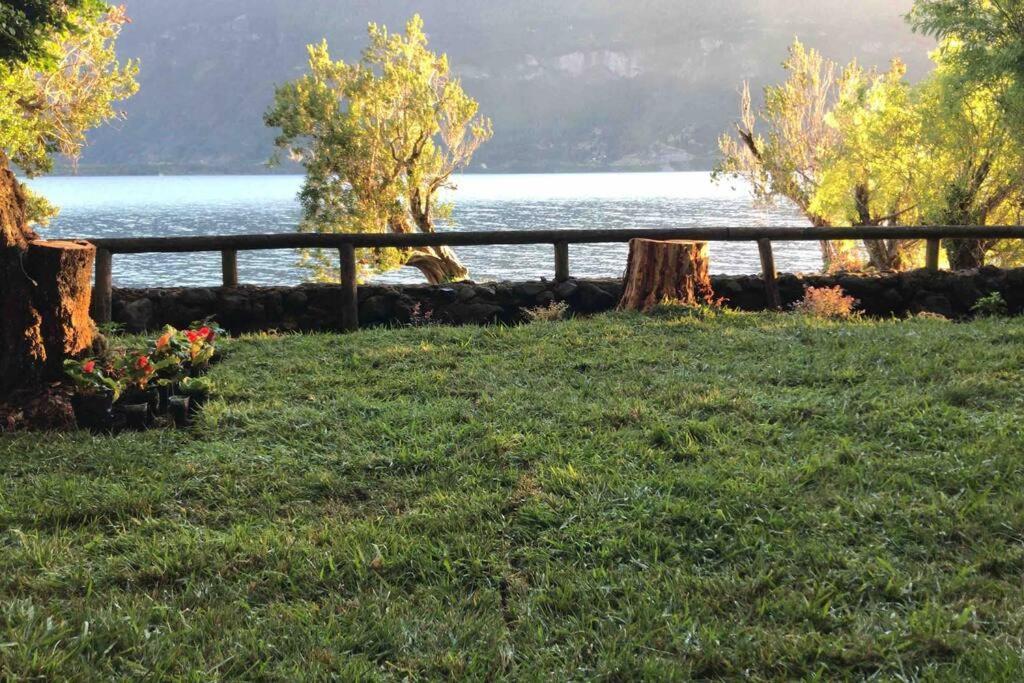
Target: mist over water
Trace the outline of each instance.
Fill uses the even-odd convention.
[[[731,226],[803,226],[808,225],[792,207],[756,208],[745,188],[713,184],[708,173],[600,174],[469,175],[458,178],[453,221],[445,230],[517,230]],[[303,179],[296,176],[131,176],[127,177],[55,177],[30,181],[31,186],[62,208],[61,214],[43,234],[49,238],[75,238],[222,235],[293,232],[301,217],[296,195]],[[216,285],[220,283],[220,254],[146,254],[114,257],[114,285],[143,287]],[[536,279],[553,276],[553,254],[550,245],[461,248],[457,250],[476,281]],[[306,279],[306,272],[297,267],[297,255],[290,251],[239,253],[240,280],[248,284],[296,284]],[[627,247],[623,245],[572,245],[570,270],[575,277],[620,276],[624,270]],[[711,243],[711,264],[713,273],[756,273],[760,266],[754,243]],[[822,267],[818,247],[813,243],[776,243],[776,261],[781,271],[813,271]],[[385,282],[423,282],[416,269],[404,268],[377,278]]]

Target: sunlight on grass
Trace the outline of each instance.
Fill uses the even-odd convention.
[[[1021,378],[1024,321],[989,320],[957,325],[932,320],[821,322],[790,315],[688,315],[667,311],[654,318],[626,315],[508,328],[370,330],[349,336],[256,336],[233,342],[213,375],[221,390],[196,429],[102,438],[82,434],[0,436],[0,677],[99,678],[138,675],[199,678],[416,677],[632,679],[849,677],[1016,678],[1021,676],[1024,491]]]

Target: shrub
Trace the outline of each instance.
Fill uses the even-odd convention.
[[[971,309],[974,314],[981,317],[994,317],[1006,315],[1008,310],[1006,302],[1000,292],[996,291],[978,300]]]
[[[433,316],[435,312],[430,307],[422,304],[422,302],[417,302],[411,310],[409,324],[414,327],[428,326],[434,324]]]
[[[558,321],[563,320],[567,317],[569,310],[568,304],[564,302],[557,302],[553,301],[546,306],[526,309],[525,313],[530,322],[552,321]]]
[[[805,287],[804,298],[794,305],[794,310],[799,313],[825,319],[847,319],[856,315],[855,308],[859,302],[854,298],[845,294],[842,288],[838,286],[832,287]]]

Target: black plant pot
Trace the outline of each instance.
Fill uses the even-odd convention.
[[[99,433],[110,432],[113,428],[114,423],[113,406],[113,396],[109,394],[102,395],[74,395],[71,400],[72,405],[75,415],[77,426],[81,429],[85,429]]]
[[[190,426],[192,422],[192,416],[190,412],[191,401],[188,396],[172,396],[169,400],[169,411],[174,421],[175,425],[181,428]]]
[[[124,404],[122,407],[126,420],[126,425],[129,430],[136,431],[144,431],[148,430],[152,422],[152,418],[151,407],[149,403],[139,403],[137,404]]]
[[[190,418],[194,418],[205,406],[210,395],[203,393],[196,393],[188,395],[189,402],[188,407],[188,413]]]
[[[166,415],[168,412],[170,404],[170,398],[174,395],[173,386],[169,385],[159,385],[157,388],[159,399],[156,411],[156,415]]]

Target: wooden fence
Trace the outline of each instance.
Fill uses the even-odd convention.
[[[340,309],[343,330],[358,330],[358,294],[356,250],[362,248],[448,246],[452,247],[550,244],[554,247],[555,279],[562,282],[569,278],[569,244],[626,243],[635,238],[726,242],[747,241],[758,245],[766,291],[770,305],[778,307],[780,303],[772,241],[815,241],[901,239],[926,241],[926,267],[936,272],[939,268],[940,241],[944,239],[1024,239],[1024,226],[993,227],[935,226],[885,228],[878,227],[832,228],[754,227],[726,227],[659,229],[629,229],[447,232],[424,234],[303,234],[299,233],[155,238],[115,238],[90,240],[97,248],[93,317],[99,322],[111,321],[113,255],[119,254],[220,252],[222,256],[222,280],[225,287],[238,286],[237,255],[239,251],[315,248],[339,250],[341,269]]]

